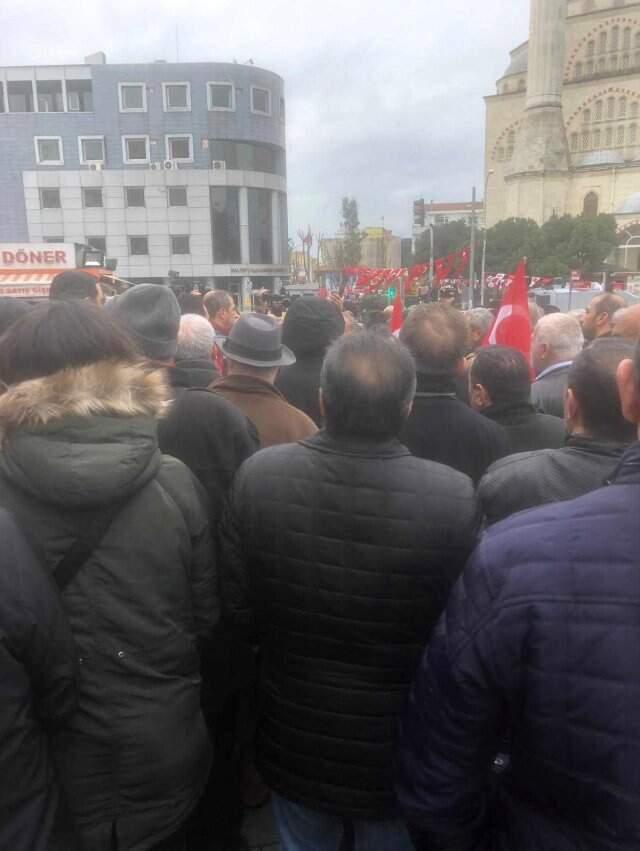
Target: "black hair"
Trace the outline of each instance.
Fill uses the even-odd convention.
[[[416,379],[414,362],[407,350],[392,337],[373,332],[359,332],[339,338],[329,349],[322,366],[321,381],[327,430],[332,436],[363,438],[384,441],[397,436],[406,420],[409,405],[415,395]]]
[[[581,352],[576,358],[569,371],[568,386],[573,392],[579,405],[584,425],[589,434],[596,439],[627,443],[634,441],[635,427],[624,419],[616,378],[617,368],[621,361],[633,357],[634,350],[633,344],[621,338],[603,338],[597,340]]]
[[[493,404],[529,401],[531,389],[531,370],[528,361],[520,351],[514,348],[505,346],[489,346],[478,350],[471,368],[471,383],[482,385],[486,390]]]
[[[409,350],[415,359],[418,372],[434,375],[445,376],[455,376],[457,366],[466,353],[468,346],[468,326],[463,314],[453,306],[433,303],[417,305],[409,311],[400,334],[400,340]]]
[[[12,325],[0,341],[0,380],[6,384],[12,384],[53,374],[66,368],[78,367],[110,359],[135,362],[140,359],[133,343],[124,330],[101,309],[88,303],[56,301],[37,306]]]
[[[10,297],[0,297],[0,336],[2,336],[16,321],[27,313],[31,309],[31,305],[19,299]]]
[[[203,298],[201,294],[196,294],[192,292],[182,292],[176,297],[180,306],[181,315],[194,314],[202,316],[206,318],[205,312],[203,306]]]
[[[96,301],[98,295],[97,282],[95,278],[87,272],[79,271],[68,271],[59,274],[53,278],[50,289],[49,299],[59,301],[83,301],[85,300]]]

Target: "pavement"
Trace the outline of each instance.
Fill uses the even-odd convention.
[[[243,828],[243,834],[248,841],[252,851],[279,851],[280,847],[277,833],[271,809],[271,804],[265,806],[257,810],[246,810]]]

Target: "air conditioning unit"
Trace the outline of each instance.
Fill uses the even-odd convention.
[[[153,171],[158,171],[163,169],[163,163],[159,162],[151,162],[149,165],[149,169]]]
[[[163,169],[168,171],[173,170],[178,170],[178,161],[169,159],[163,162],[162,165]]]
[[[87,163],[89,170],[99,172],[103,171],[104,167],[104,162],[100,161],[91,161]]]
[[[226,171],[226,162],[219,160],[214,160],[211,164],[210,169],[216,171]]]

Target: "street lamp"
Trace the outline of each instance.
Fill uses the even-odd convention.
[[[481,306],[485,306],[485,299],[486,287],[485,283],[486,273],[486,257],[487,235],[487,224],[486,220],[487,216],[487,192],[489,179],[494,174],[494,170],[492,169],[487,172],[485,183],[485,187],[483,203],[484,203],[484,217],[483,240],[483,246],[481,272]]]

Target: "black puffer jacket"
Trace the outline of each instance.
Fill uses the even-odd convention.
[[[566,437],[566,432],[563,420],[546,414],[537,413],[533,406],[527,402],[515,402],[511,403],[497,404],[483,410],[482,414],[502,426],[507,433],[511,454],[516,453],[551,448],[558,448],[563,445]]]
[[[0,400],[0,428],[3,438],[0,460],[0,504],[10,509],[29,532],[31,544],[53,571],[95,512],[107,511],[115,502],[126,501],[104,537],[62,595],[79,659],[79,711],[56,740],[56,751],[61,778],[84,848],[111,849],[114,840],[119,851],[144,851],[177,830],[197,802],[207,775],[210,759],[208,738],[200,707],[200,677],[196,638],[208,635],[217,617],[214,567],[207,520],[194,478],[178,460],[163,457],[158,450],[155,417],[162,411],[168,392],[162,374],[135,366],[105,363],[62,372],[13,386]]]
[[[292,350],[297,358],[296,363],[281,370],[276,382],[276,386],[291,405],[303,411],[317,424],[322,424],[318,398],[321,368],[325,353],[330,344],[344,333],[345,325],[343,317],[334,303],[323,299],[303,297],[294,301],[288,311],[283,324],[282,342]]]
[[[465,476],[439,464],[415,459],[398,441],[382,444],[339,441],[322,432],[301,443],[263,450],[243,465],[234,483],[230,505],[222,527],[222,595],[228,620],[256,633],[262,654],[260,713],[257,747],[258,765],[268,785],[283,796],[318,809],[346,815],[383,819],[395,815],[392,768],[396,723],[420,653],[474,542],[476,511],[471,481]]]
[[[477,490],[482,512],[489,525],[520,511],[541,505],[575,498],[603,486],[616,468],[626,448],[625,444],[605,443],[586,437],[572,436],[567,439],[567,445],[559,449],[550,449],[512,455],[493,464],[482,479]]]
[[[0,510],[0,779],[0,848],[12,851],[48,851],[58,796],[47,733],[54,733],[76,710],[76,654],[71,634],[58,593],[51,578],[36,561],[9,515]]]

